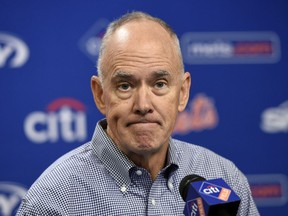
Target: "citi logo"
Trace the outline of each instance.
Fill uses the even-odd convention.
[[[198,207],[196,203],[197,202],[192,202],[191,205],[191,216],[196,216],[198,212]]]
[[[203,182],[199,190],[200,193],[210,196],[223,201],[227,201],[229,199],[231,192],[231,190],[220,186],[219,185],[215,185],[210,183]]]
[[[19,205],[20,205],[22,199],[25,195],[27,191],[26,187],[25,189],[24,187],[12,182],[0,182],[0,215],[5,216],[10,216],[15,215]]]
[[[199,197],[193,200],[191,200],[187,202],[189,205],[189,210],[190,216],[205,216],[204,206],[203,203],[202,198]]]
[[[244,64],[275,63],[280,60],[280,41],[278,35],[273,32],[188,32],[183,35],[181,39],[181,47],[182,49],[184,62],[188,64]]]
[[[18,68],[24,65],[27,61],[29,57],[29,49],[25,42],[23,41],[19,38],[10,34],[0,32],[0,68],[6,66],[12,68]]]
[[[261,117],[262,117],[261,125],[260,126],[263,131],[267,133],[287,133],[288,131],[288,101],[285,101],[277,107],[271,107],[264,110]]]
[[[216,193],[220,193],[220,191],[217,187],[213,186],[208,186],[207,188],[203,189],[203,192],[208,195],[211,194]]]
[[[54,101],[48,105],[46,111],[36,111],[31,113],[25,118],[24,123],[24,132],[28,139],[35,143],[39,143],[39,144],[47,142],[54,143],[60,140],[60,138],[66,142],[84,141],[87,137],[87,123],[85,110],[85,106],[80,102],[72,98],[61,98]]]

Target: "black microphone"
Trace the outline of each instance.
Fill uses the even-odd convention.
[[[220,179],[207,180],[200,176],[192,174],[194,175],[189,175],[183,178],[179,186],[179,191],[183,199],[186,203],[183,213],[187,216],[233,216],[237,215],[238,210],[240,203],[240,199],[238,195],[227,185],[223,179],[219,178]]]

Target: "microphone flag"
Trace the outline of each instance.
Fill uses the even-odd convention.
[[[195,216],[233,216],[237,214],[238,208],[240,204],[240,199],[239,197],[222,178],[217,179],[192,182],[189,185],[188,192],[186,196],[186,202],[184,210],[184,215]]]

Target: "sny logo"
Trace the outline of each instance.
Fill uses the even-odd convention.
[[[5,216],[10,216],[15,215],[18,207],[20,203],[22,198],[23,198],[27,191],[27,189],[22,186],[19,185],[11,182],[0,182],[0,215]]]
[[[109,21],[105,19],[100,19],[90,28],[80,40],[79,42],[79,46],[82,51],[83,52],[94,62],[96,62],[100,49],[100,48],[105,31]]]
[[[72,98],[60,98],[50,103],[47,108],[47,112],[36,111],[29,114],[24,121],[24,131],[27,137],[33,142],[37,143],[52,142],[57,142],[61,136],[63,140],[67,142],[81,141],[85,140],[87,136],[86,123],[86,119],[85,106],[80,102]]]
[[[17,68],[23,66],[26,62],[28,60],[29,54],[29,50],[27,45],[20,38],[13,36],[9,34],[3,33],[0,32],[0,68],[5,66],[8,62],[9,60],[9,67],[13,68]]]
[[[216,198],[221,200],[226,201],[228,200],[231,192],[231,190],[217,185],[205,182],[203,182],[200,188],[199,192],[206,195]]]

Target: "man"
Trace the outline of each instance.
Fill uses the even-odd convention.
[[[246,178],[231,162],[201,147],[172,139],[171,137],[178,113],[184,110],[188,100],[191,80],[189,73],[184,71],[178,39],[173,30],[162,21],[140,12],[133,12],[110,24],[104,37],[98,61],[98,76],[92,76],[91,85],[96,105],[100,111],[106,118],[98,123],[91,141],[63,156],[48,168],[32,186],[21,205],[17,215],[183,215],[184,203],[179,193],[179,183],[187,174],[197,174],[206,178],[223,178],[236,192],[241,198],[241,204],[237,215],[258,215]]]

